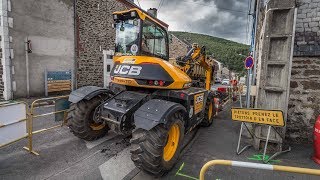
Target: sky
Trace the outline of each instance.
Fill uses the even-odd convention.
[[[141,5],[142,9],[146,10],[150,8],[158,8],[158,18],[163,21],[169,24],[169,31],[181,31],[192,32],[210,35],[227,39],[246,44],[250,44],[250,32],[252,20],[249,16],[249,26],[248,23],[248,0],[139,0],[139,3],[135,0],[135,3]]]

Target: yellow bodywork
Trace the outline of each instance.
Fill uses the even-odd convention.
[[[158,86],[153,86],[141,85],[137,83],[135,79],[118,77],[114,77],[112,81],[113,82],[117,84],[139,87],[153,88],[160,89],[179,89],[188,88],[185,84],[191,83],[191,78],[184,72],[170,63],[166,61],[156,57],[142,56],[121,56],[119,57],[114,57],[115,64],[116,63],[121,63],[119,64],[125,63],[130,61],[132,63],[130,64],[135,64],[137,65],[142,63],[159,64],[172,78],[174,82],[168,86],[164,87]]]

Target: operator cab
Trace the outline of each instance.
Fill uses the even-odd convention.
[[[165,60],[169,60],[169,53],[167,28],[159,23],[155,23],[158,21],[156,19],[143,13],[139,10],[134,9],[129,11],[116,12],[112,15],[115,23],[116,32],[115,51],[115,56],[142,56],[157,57]]]
[[[115,65],[111,72],[111,79],[113,84],[124,85],[127,87],[134,87],[160,89],[185,89],[191,87],[191,80],[189,76],[178,68],[168,62],[169,58],[169,43],[167,29],[168,25],[140,9],[135,8],[128,10],[113,13],[113,18],[115,23],[114,26],[116,30],[115,49],[114,61]]]

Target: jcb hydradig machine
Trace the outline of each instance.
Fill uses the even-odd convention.
[[[177,60],[178,67],[168,62],[169,58],[168,46],[169,42],[167,30],[158,19],[137,8],[125,11],[113,13],[116,31],[116,43],[114,61],[114,66],[111,73],[112,82],[109,89],[91,86],[83,87],[72,92],[69,99],[73,104],[71,108],[72,117],[69,121],[69,125],[72,131],[77,137],[87,140],[94,140],[103,136],[111,129],[125,135],[132,135],[131,144],[131,158],[137,167],[156,176],[160,176],[169,171],[177,161],[182,147],[184,135],[200,124],[208,127],[212,123],[215,112],[213,93],[209,90],[212,79],[212,68],[206,63],[205,49],[195,45],[186,56]],[[200,66],[205,69],[205,88],[191,86],[193,82],[189,75],[195,72],[193,68]]]

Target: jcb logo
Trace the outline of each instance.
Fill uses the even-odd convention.
[[[203,94],[201,94],[197,96],[195,101],[197,102],[195,103],[199,103],[203,102]]]
[[[142,68],[141,66],[137,66],[123,65],[117,65],[114,70],[114,74],[130,75],[136,76],[140,75],[140,72]]]
[[[194,114],[196,114],[200,112],[203,108],[204,93],[199,93],[201,94],[196,94],[194,97]]]

